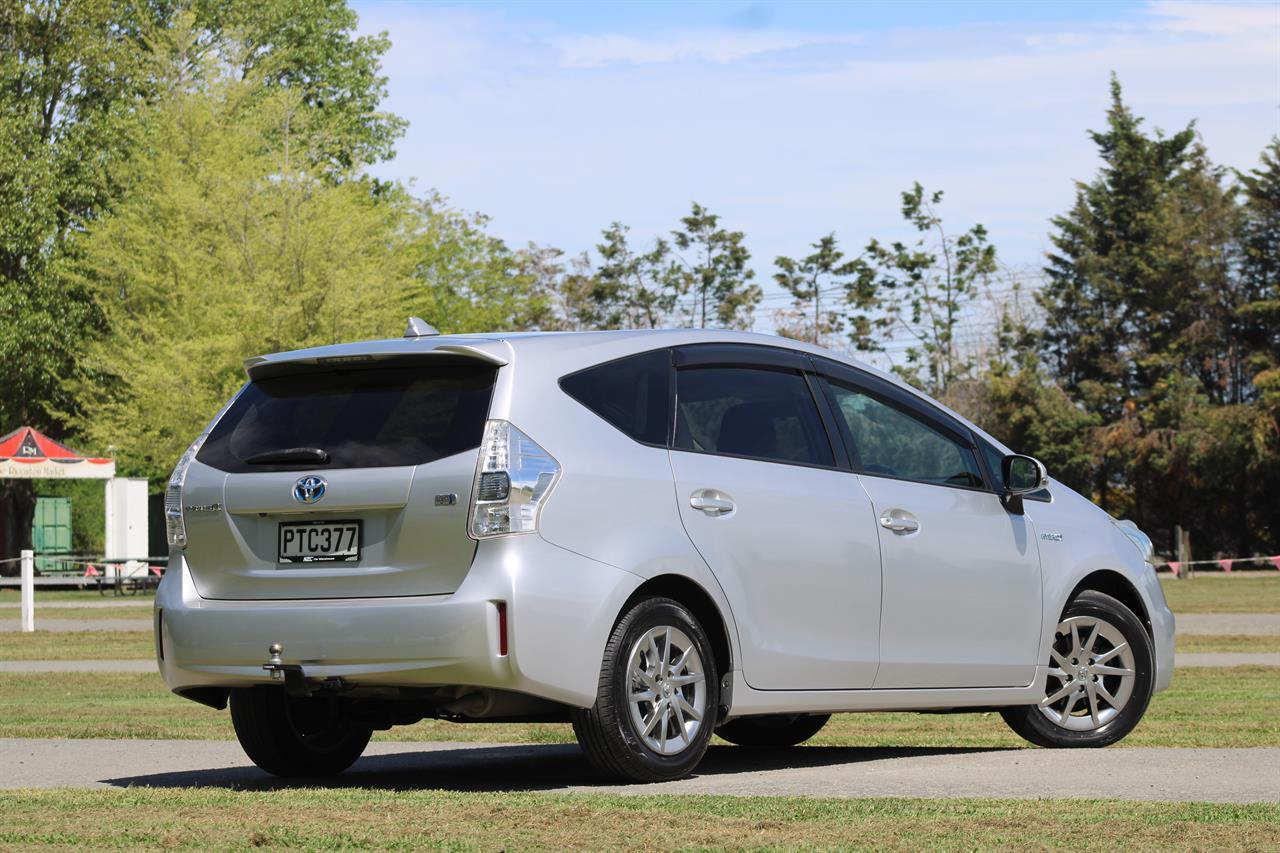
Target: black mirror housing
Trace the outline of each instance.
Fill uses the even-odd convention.
[[[1001,466],[1002,486],[1001,500],[1007,510],[1017,514],[1022,514],[1023,510],[1022,496],[1039,490],[1047,486],[1048,476],[1044,465],[1033,457],[1016,454],[1011,454],[1003,457]]]

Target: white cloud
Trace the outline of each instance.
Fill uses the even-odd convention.
[[[837,37],[800,33],[730,30],[708,30],[645,38],[623,34],[577,35],[555,38],[554,43],[560,52],[561,64],[567,68],[596,68],[617,64],[640,65],[679,62],[701,62],[724,63],[823,44],[855,44],[862,40],[854,36]]]
[[[1270,33],[1273,47],[1280,47],[1276,42],[1277,34],[1280,30],[1280,4],[1269,2],[1241,4],[1178,2],[1173,0],[1155,0],[1148,4],[1148,13],[1156,19],[1152,24],[1157,28],[1177,32],[1210,35],[1228,35],[1252,33]]]

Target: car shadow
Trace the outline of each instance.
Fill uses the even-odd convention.
[[[604,777],[590,766],[576,744],[483,746],[413,751],[413,744],[405,743],[403,753],[365,755],[343,774],[333,777],[282,779],[270,775],[247,763],[241,767],[180,771],[104,779],[103,783],[123,787],[212,787],[245,790],[270,790],[300,787],[315,788],[373,788],[397,790],[438,790],[488,792],[546,791],[570,788],[616,787],[617,783]],[[1017,750],[1005,748],[977,748],[847,747],[813,746],[784,749],[750,749],[728,746],[711,746],[694,776],[710,777],[922,757]]]

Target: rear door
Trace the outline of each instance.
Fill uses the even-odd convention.
[[[832,365],[827,387],[861,485],[872,502],[884,562],[880,638],[880,662],[875,688],[1003,687],[1029,684],[1035,674],[1041,626],[1041,574],[1038,551],[1027,518],[1007,512],[985,481],[968,429],[942,412],[889,383],[856,370]]]
[[[721,585],[733,609],[739,633],[745,682],[758,689],[822,689],[871,687],[876,672],[880,598],[880,554],[870,503],[851,473],[838,469],[838,452],[829,441],[805,357],[781,349],[709,346],[686,347],[676,351],[676,428],[671,459],[680,511],[686,530]]]
[[[186,560],[201,596],[218,599],[342,598],[453,593],[469,568],[476,545],[467,533],[467,508],[497,368],[477,361],[438,355],[413,361],[381,362],[338,368],[313,365],[277,368],[272,376],[251,382],[214,427],[188,473],[182,495],[188,540]]]

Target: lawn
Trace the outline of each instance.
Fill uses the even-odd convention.
[[[211,789],[136,789],[101,791],[0,791],[0,847],[51,845],[72,849],[119,847],[246,848],[272,846],[317,848],[578,849],[625,848],[661,849],[720,848],[747,849],[842,848],[886,850],[1024,848],[1204,850],[1209,849],[1276,849],[1280,844],[1280,804],[1140,803],[1084,800],[1045,802],[1032,800],[821,799],[713,796],[644,796],[506,792],[494,793],[336,789],[286,789],[264,793]]]
[[[168,694],[157,674],[105,673],[52,673],[48,674],[0,674],[0,737],[79,737],[216,739],[233,737],[228,715]],[[1280,746],[1280,717],[1273,710],[1280,705],[1280,669],[1263,667],[1180,669],[1171,690],[1156,696],[1141,725],[1121,744],[1127,746],[1227,747]],[[928,715],[905,713],[838,714],[811,743],[830,746],[991,747],[1025,746],[995,713]],[[529,743],[573,742],[572,730],[565,724],[462,724],[428,721],[378,734],[378,739],[402,741],[459,741]]]
[[[1201,575],[1189,580],[1162,578],[1162,584],[1169,606],[1176,613],[1280,613],[1280,572],[1268,572],[1255,575]]]
[[[134,595],[115,596],[109,588],[105,594],[100,594],[94,586],[85,590],[71,589],[50,589],[37,587],[35,593],[35,603],[38,610],[41,601],[74,602],[126,602],[149,601],[154,599],[154,588]],[[0,604],[15,604],[20,602],[20,591],[14,587],[0,588]]]
[[[121,632],[99,631],[55,632],[37,630],[31,633],[7,632],[0,633],[0,661],[58,660],[149,659],[156,655],[152,631],[125,631]],[[142,611],[149,618],[149,611]]]

